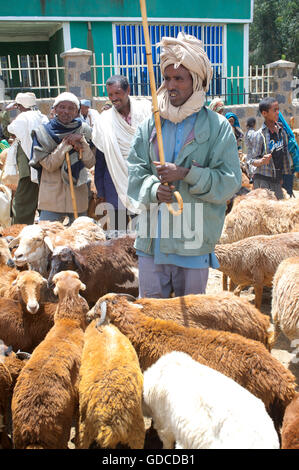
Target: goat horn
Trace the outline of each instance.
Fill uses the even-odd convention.
[[[100,327],[105,321],[106,320],[107,308],[107,304],[104,300],[100,305],[101,315],[100,319],[98,320],[96,324],[96,328]]]

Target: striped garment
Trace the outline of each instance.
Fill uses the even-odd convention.
[[[270,132],[268,128],[265,123],[264,123],[260,129],[252,135],[252,150],[251,157],[248,162],[251,166],[255,160],[262,158],[265,154],[269,154],[271,150],[270,141]],[[282,174],[291,174],[292,160],[289,153],[288,148],[288,140],[287,135],[280,123],[276,123],[279,129],[279,139],[282,139],[283,143],[284,150],[283,155],[283,165]],[[264,176],[268,178],[276,179],[277,174],[272,158],[269,163],[265,165],[259,167],[255,167],[254,174]]]

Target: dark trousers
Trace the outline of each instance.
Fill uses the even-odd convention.
[[[38,203],[38,199],[39,185],[32,182],[30,177],[24,177],[19,180],[16,192],[13,200],[12,207],[12,224],[33,224]]]

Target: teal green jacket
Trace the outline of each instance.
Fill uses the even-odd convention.
[[[163,253],[173,253],[181,255],[200,255],[207,254],[212,252],[221,235],[224,221],[227,201],[241,188],[241,172],[236,141],[230,124],[226,118],[204,107],[198,112],[193,131],[188,137],[175,162],[179,166],[191,169],[183,180],[175,182],[174,185],[181,195],[184,203],[183,211],[181,216],[174,216],[170,214],[165,204],[161,204],[162,216],[162,221],[166,222],[167,229],[161,239],[160,248]],[[156,194],[160,183],[153,161],[159,161],[154,120],[153,116],[141,123],[137,130],[133,141],[128,159],[128,199],[142,212],[138,218],[135,248],[149,254],[153,254],[153,245],[152,240],[156,233],[156,226],[155,211],[159,205]]]

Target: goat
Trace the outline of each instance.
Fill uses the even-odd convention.
[[[219,244],[215,246],[215,253],[220,265],[217,269],[221,271],[231,278],[232,282],[239,286],[233,291],[238,296],[243,287],[250,285],[254,285],[255,297],[255,306],[260,309],[262,301],[263,286],[271,287],[273,278],[277,268],[283,259],[293,256],[299,256],[299,232],[293,232],[274,235],[262,235],[251,237],[229,244]]]
[[[14,448],[35,449],[39,448],[56,449],[67,448],[73,416],[76,412],[78,405],[78,377],[86,324],[86,317],[88,306],[85,300],[79,295],[79,291],[85,288],[76,273],[68,271],[59,274],[54,278],[55,292],[59,298],[53,326],[45,338],[34,350],[31,357],[20,373],[14,391],[12,399],[12,415]]]
[[[282,426],[281,434],[281,438],[282,442],[281,447],[283,449],[299,449],[299,393],[297,393],[290,404],[286,408]]]
[[[86,290],[83,295],[90,305],[95,303],[99,297],[109,292],[122,292],[138,296],[138,286],[136,282],[137,260],[136,252],[134,246],[134,237],[127,236],[103,242],[97,242],[90,245],[79,250],[75,250],[70,248],[64,248],[58,253],[53,255],[51,261],[51,267],[48,279],[48,284],[51,288],[53,276],[57,273],[64,270],[72,270],[78,272],[81,280],[86,286]]]
[[[91,320],[98,316],[107,314],[108,319],[124,334],[129,338],[137,353],[142,371],[144,371],[166,353],[175,350],[185,352],[191,355],[195,360],[216,370],[231,378],[263,401],[276,426],[280,426],[285,408],[293,398],[296,386],[295,377],[276,359],[269,352],[260,342],[248,339],[234,333],[196,328],[187,328],[170,321],[151,318],[145,315],[125,298],[116,294],[108,294],[99,299],[88,315],[88,319]]]
[[[144,372],[143,408],[145,415],[153,419],[154,427],[163,443],[163,448],[170,449],[174,447],[182,449],[279,449],[278,435],[262,401],[230,378],[219,372],[196,361],[184,352],[174,351],[164,355],[154,364]]]
[[[274,326],[274,341],[276,340],[280,331],[282,331],[289,340],[299,340],[299,256],[291,258],[288,258],[282,261],[279,265],[273,279],[272,300],[271,316]]]
[[[79,430],[80,448],[100,447],[113,449],[126,446],[132,449],[142,449],[144,445],[145,433],[144,421],[142,411],[142,398],[143,376],[140,369],[137,355],[129,340],[113,325],[102,325],[97,329],[94,320],[86,329],[84,337],[84,346],[81,360],[79,390],[80,417]]]
[[[166,299],[144,298],[135,300],[128,295],[128,299],[132,299],[136,307],[140,308],[142,313],[153,318],[157,318],[167,320],[172,320],[183,326],[196,328],[221,330],[239,334],[248,338],[260,341],[269,349],[271,349],[273,338],[273,328],[268,315],[264,315],[247,300],[236,296],[228,292],[210,295],[188,295],[180,297]]]

